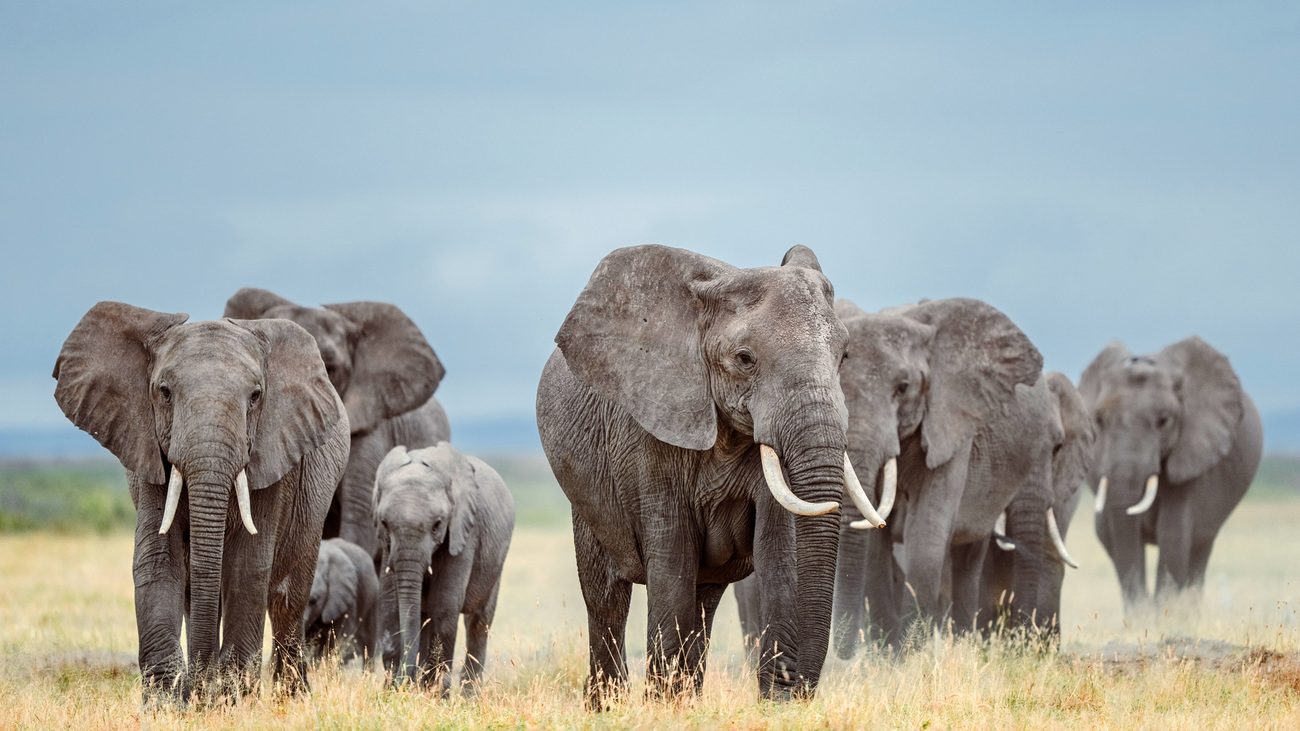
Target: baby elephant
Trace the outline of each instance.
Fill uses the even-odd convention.
[[[360,654],[364,666],[376,655],[378,632],[378,610],[379,581],[371,558],[364,549],[340,537],[321,541],[310,597],[304,617],[305,633],[309,645],[321,658],[336,650],[344,663]]]
[[[381,553],[383,595],[384,665],[395,679],[418,680],[425,685],[440,683],[442,695],[449,691],[451,658],[455,646],[459,616],[464,613],[467,634],[465,663],[461,683],[466,693],[472,693],[481,674],[489,627],[494,617],[502,570],[514,526],[514,500],[500,476],[482,460],[462,454],[446,441],[432,447],[409,451],[403,445],[392,449],[378,467],[373,497],[373,511]]]

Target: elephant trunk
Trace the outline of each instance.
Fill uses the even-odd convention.
[[[858,646],[863,623],[869,569],[868,546],[873,536],[870,530],[852,528],[850,524],[863,518],[859,510],[849,501],[845,501],[839,529],[838,557],[836,563],[833,602],[834,637],[836,653],[842,659],[851,659]],[[871,469],[885,463],[885,448],[880,447],[849,451],[866,495],[876,496],[882,470]]]
[[[1109,484],[1108,497],[1103,509],[1096,517],[1096,529],[1114,564],[1120,583],[1126,612],[1130,612],[1149,598],[1146,579],[1145,552],[1142,530],[1144,515],[1129,515],[1129,508],[1141,501],[1146,483],[1154,470],[1144,464],[1109,466],[1106,475]]]
[[[402,552],[392,565],[396,588],[401,646],[401,661],[398,677],[412,681],[416,679],[420,659],[418,654],[421,629],[422,589],[423,576],[428,564],[428,557],[422,560],[411,552]]]
[[[1012,593],[1011,609],[1015,626],[1030,628],[1041,625],[1045,618],[1045,608],[1040,604],[1039,589],[1043,576],[1047,534],[1045,516],[1048,506],[1047,497],[1037,490],[1026,490],[1018,494],[1007,509],[1007,536],[1016,544],[1012,557]]]
[[[223,460],[191,460],[187,465],[186,476],[190,522],[190,566],[189,657],[193,672],[200,677],[212,668],[219,654],[221,583],[226,527],[235,469]]]

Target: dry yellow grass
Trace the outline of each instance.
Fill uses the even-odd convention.
[[[1104,728],[1300,728],[1300,678],[1295,559],[1300,555],[1300,500],[1274,496],[1249,500],[1230,521],[1213,556],[1200,617],[1158,617],[1138,626],[1124,626],[1113,571],[1093,534],[1089,515],[1080,515],[1067,542],[1085,567],[1066,578],[1063,652],[1044,656],[1001,645],[947,637],[897,663],[877,656],[829,662],[817,700],[810,703],[781,705],[757,702],[754,679],[744,667],[734,606],[728,595],[719,615],[704,696],[674,704],[631,702],[603,715],[586,713],[579,694],[586,669],[585,618],[567,529],[519,529],[507,567],[489,658],[487,684],[480,699],[440,701],[414,692],[388,690],[376,676],[351,668],[318,670],[311,696],[287,699],[267,694],[232,707],[184,713],[163,711],[141,714],[130,568],[131,536],[85,537],[38,534],[0,536],[0,728],[149,726],[190,728],[264,726],[343,728],[506,727],[800,728],[804,727],[1007,728],[1099,727]],[[644,652],[644,593],[638,589],[628,632],[634,665]],[[1188,648],[1160,644],[1162,637],[1202,638]]]

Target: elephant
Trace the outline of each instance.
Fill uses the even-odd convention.
[[[338,537],[321,541],[314,577],[304,620],[306,638],[310,647],[322,658],[334,652],[345,662],[357,656],[361,656],[364,667],[375,657],[379,635],[379,580],[371,557],[363,548]]]
[[[294,323],[281,320],[252,321],[232,319],[186,323],[188,315],[157,312],[117,302],[99,302],[88,311],[64,342],[54,368],[55,398],[66,417],[113,453],[125,467],[137,516],[133,569],[140,666],[146,702],[188,701],[195,690],[201,699],[254,687],[261,663],[264,619],[269,609],[273,636],[274,678],[291,692],[307,689],[302,617],[310,593],[321,528],[330,499],[346,461],[349,429],[344,405],[332,387],[312,336]],[[187,629],[188,670],[179,641],[183,617]]]
[[[1045,427],[1055,399],[1041,375],[1042,357],[1025,334],[1003,313],[980,300],[957,298],[917,303],[870,315],[845,299],[835,305],[849,335],[848,358],[839,378],[849,410],[848,450],[859,477],[889,523],[882,530],[854,531],[859,516],[847,505],[842,521],[835,585],[836,653],[847,660],[855,653],[861,632],[864,602],[869,603],[872,636],[896,647],[913,617],[939,622],[949,615],[955,628],[965,630],[975,625],[984,554],[997,519],[1020,490],[1050,481],[1051,440]],[[1040,551],[1046,532],[1046,489],[1031,489],[1013,520],[1031,556]],[[1032,565],[1017,573],[1016,600],[1032,605],[1037,584]],[[903,543],[897,560],[893,543]]]
[[[482,673],[490,626],[493,622],[504,564],[513,532],[515,513],[513,497],[499,474],[479,458],[462,454],[448,442],[412,451],[400,445],[389,451],[378,468],[373,493],[373,514],[382,551],[383,656],[386,668],[397,681],[416,681],[427,687],[438,683],[443,696],[449,691],[451,663],[460,615],[465,615],[466,655],[460,684],[466,694],[475,692]]]
[[[1026,619],[1053,644],[1059,641],[1061,593],[1066,567],[1079,567],[1066,549],[1064,541],[1095,455],[1096,432],[1093,420],[1076,388],[1063,373],[1052,371],[1042,376],[1054,397],[1047,427],[1052,441],[1051,481],[1031,484],[1027,488],[1050,487],[1045,501],[1049,506],[1047,529],[1050,540],[1039,542],[1022,538],[1021,531],[1027,526],[1037,529],[1034,521],[1008,521],[1003,517],[998,524],[1011,526],[1011,530],[994,530],[1000,534],[989,548],[984,564],[981,591],[980,623],[996,617],[1000,606],[1007,606],[1014,597],[1017,571],[1036,568],[1039,580],[1034,604],[1020,604],[1017,619]],[[1003,516],[1031,513],[1041,501],[1023,489],[1013,499]],[[1042,546],[1036,555],[1029,555],[1034,546]]]
[[[372,490],[377,467],[389,450],[399,444],[414,448],[428,446],[451,439],[448,417],[433,394],[445,374],[443,366],[418,327],[396,305],[374,302],[356,302],[326,305],[321,308],[303,307],[263,289],[243,288],[227,301],[224,316],[247,319],[282,318],[296,322],[314,336],[331,381],[346,406],[352,432],[349,459],[323,531],[323,538],[339,536],[367,550],[377,562],[380,551],[370,513]]]
[[[848,335],[833,310],[833,289],[811,250],[798,245],[787,252],[781,266],[742,269],[687,250],[651,245],[616,249],[600,262],[563,322],[538,386],[537,427],[551,468],[571,504],[578,573],[588,615],[589,671],[584,693],[592,710],[600,710],[627,691],[625,633],[632,583],[648,587],[647,694],[653,697],[699,692],[703,679],[707,644],[716,607],[726,586],[754,572],[769,602],[764,604],[765,637],[758,676],[761,696],[783,700],[815,694],[828,642],[841,493],[847,489],[864,511],[874,512],[857,482],[846,484],[846,412],[838,378]]]
[[[1141,610],[1151,600],[1146,577],[1145,544],[1159,546],[1155,600],[1161,603],[1187,588],[1199,594],[1217,533],[1250,486],[1261,459],[1263,430],[1256,406],[1244,390],[1227,357],[1195,335],[1169,345],[1154,355],[1134,356],[1118,340],[1107,345],[1082,373],[1079,390],[1096,423],[1099,435],[1099,457],[1089,483],[1095,486],[1096,532],[1116,568],[1127,616]]]

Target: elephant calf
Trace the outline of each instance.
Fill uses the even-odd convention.
[[[445,441],[433,447],[409,451],[403,446],[394,447],[379,465],[372,497],[383,571],[384,665],[395,678],[440,684],[443,695],[449,690],[451,658],[455,645],[459,617],[464,613],[467,634],[466,655],[461,685],[468,694],[473,692],[482,671],[490,625],[493,620],[503,567],[514,527],[514,501],[498,473],[478,458],[464,455]]]
[[[364,666],[375,656],[378,636],[378,610],[379,582],[371,557],[364,549],[340,537],[322,541],[307,609],[304,616],[305,634],[310,647],[321,657],[336,651],[344,663],[360,654]]]

